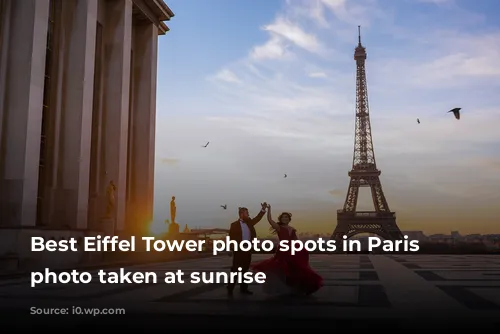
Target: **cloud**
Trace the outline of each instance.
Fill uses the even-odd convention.
[[[419,2],[426,3],[432,3],[437,5],[453,3],[455,1],[453,0],[418,0]]]
[[[272,36],[265,44],[261,45],[255,46],[251,52],[250,57],[253,59],[277,59],[288,58],[293,57],[288,50],[288,46],[286,44],[283,39],[277,36]]]
[[[397,85],[404,89],[412,87],[425,90],[464,89],[479,85],[485,86],[498,84],[500,76],[500,44],[496,41],[500,40],[500,32],[477,34],[473,34],[444,31],[436,31],[431,36],[427,36],[419,43],[424,47],[421,58],[390,58],[376,61],[374,68],[378,77],[391,78],[396,72],[399,77],[398,81],[393,81],[393,85]]]
[[[329,193],[331,195],[335,197],[340,196],[341,196],[345,195],[346,191],[347,190],[335,189],[334,190],[330,190]]]
[[[178,165],[180,161],[179,159],[171,158],[161,158],[160,160],[161,164],[167,165],[170,166],[174,166]]]
[[[239,83],[241,82],[235,74],[231,71],[227,69],[223,69],[218,72],[212,77],[209,79],[224,81],[222,82],[233,83]]]
[[[495,171],[500,171],[500,159],[498,158],[478,158],[480,159],[472,160],[470,164],[474,167],[483,169],[484,168],[489,169]]]
[[[318,27],[324,29],[328,28],[332,33],[336,34],[343,33],[346,26],[353,28],[359,25],[366,27],[370,25],[374,19],[378,19],[383,20],[388,18],[389,11],[382,10],[376,1],[368,0],[293,0],[287,2],[288,6],[285,11],[292,19],[300,21],[304,19],[314,24]]]
[[[323,72],[313,72],[309,73],[309,75],[311,78],[326,78],[327,76],[327,74]]]
[[[278,36],[288,41],[305,50],[313,53],[317,53],[321,52],[323,48],[321,44],[316,37],[312,34],[307,33],[303,30],[296,24],[291,23],[290,21],[282,17],[278,17],[273,23],[264,27],[263,30],[269,32],[273,37]]]
[[[357,25],[363,25],[363,44],[367,47],[368,57],[366,66],[372,134],[378,168],[382,170],[381,181],[391,208],[396,211],[402,229],[421,229],[432,232],[480,228],[484,231],[495,229],[493,223],[500,215],[498,204],[498,162],[490,157],[500,156],[500,135],[497,125],[500,121],[500,58],[499,31],[491,28],[470,30],[453,21],[435,20],[443,13],[409,17],[400,25],[400,2],[380,3],[374,0],[290,0],[271,22],[262,28],[269,36],[263,44],[249,46],[248,53],[214,71],[206,91],[208,111],[199,118],[172,117],[157,122],[174,131],[157,134],[157,141],[182,143],[182,148],[160,148],[165,155],[174,155],[183,160],[183,169],[158,171],[158,180],[168,180],[169,187],[157,192],[157,201],[167,200],[173,191],[179,198],[179,208],[184,205],[183,221],[206,221],[210,225],[224,226],[234,218],[234,210],[220,211],[220,203],[227,203],[229,207],[248,206],[255,211],[262,200],[270,201],[277,210],[294,211],[294,223],[303,228],[321,232],[334,231],[336,210],[341,208],[349,180],[347,172],[351,168],[354,143],[356,70],[352,52],[357,43]],[[458,11],[454,19],[477,17],[462,10],[438,7],[434,10]],[[363,189],[359,206],[372,206],[368,189]],[[462,119],[458,121],[446,112],[454,107],[463,107]],[[199,144],[210,137],[211,150],[199,150]],[[179,106],[176,112],[181,115],[189,106]],[[471,219],[478,224],[470,226]]]

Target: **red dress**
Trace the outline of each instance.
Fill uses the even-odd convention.
[[[292,255],[290,251],[282,251],[278,249],[273,257],[251,265],[251,270],[258,272],[263,272],[270,275],[278,275],[284,278],[286,285],[297,291],[308,294],[314,293],[323,286],[323,278],[312,269],[309,264],[309,252],[305,249]],[[281,228],[278,233],[279,240],[297,240],[295,230],[291,233],[285,228]]]

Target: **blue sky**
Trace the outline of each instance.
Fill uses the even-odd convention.
[[[330,232],[335,228],[335,210],[342,207],[348,184],[347,171],[351,168],[354,133],[355,67],[353,51],[357,43],[357,26],[362,25],[362,41],[367,50],[367,77],[375,152],[383,186],[391,208],[398,213],[398,223],[403,230],[422,230],[431,233],[459,230],[465,232],[498,232],[500,193],[500,130],[500,22],[494,14],[500,12],[500,3],[493,0],[460,1],[446,0],[254,0],[171,0],[166,2],[176,15],[168,24],[172,30],[160,38],[158,73],[155,216],[160,221],[167,217],[169,196],[177,196],[178,223],[193,226],[225,226],[235,219],[237,206],[247,206],[256,213],[261,201],[269,201],[279,211],[293,211],[295,227],[305,231]],[[456,106],[464,109],[460,122],[445,112]],[[361,193],[360,209],[370,209],[368,193]],[[228,211],[221,210],[220,204],[228,204]],[[212,143],[205,149],[199,147],[208,141]]]

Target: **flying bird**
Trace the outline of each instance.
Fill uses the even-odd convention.
[[[284,178],[287,178],[287,174],[284,174]]]
[[[227,205],[225,204],[226,205],[221,205],[221,206],[225,211],[227,209]]]
[[[455,108],[447,112],[450,113],[448,112],[453,112],[454,115],[457,120],[460,120],[460,112],[461,108]]]
[[[209,144],[211,142],[207,142],[206,145],[202,146],[202,147],[206,148]]]
[[[417,119],[417,123],[420,124],[420,121],[418,117]]]

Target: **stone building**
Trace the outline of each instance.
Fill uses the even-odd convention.
[[[53,238],[64,235],[102,230],[102,218],[106,209],[106,187],[112,180],[116,186],[112,218],[116,231],[136,232],[152,219],[153,198],[158,37],[170,30],[165,24],[174,14],[162,0],[0,0],[0,237],[4,238],[35,229],[39,233],[50,233]],[[0,241],[0,255],[7,250]]]

